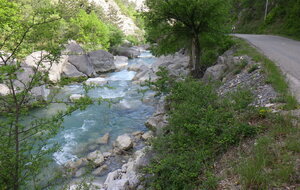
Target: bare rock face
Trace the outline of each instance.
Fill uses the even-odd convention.
[[[108,52],[107,52],[103,50],[97,50],[99,51],[95,51],[88,53],[88,55],[89,59],[92,65],[94,66],[96,74],[97,73],[104,73],[111,72],[116,70],[116,67],[114,63],[114,56]]]
[[[132,138],[127,134],[123,134],[125,135],[118,136],[114,144],[114,147],[118,150],[122,151],[126,151],[132,148],[133,147],[133,143]]]

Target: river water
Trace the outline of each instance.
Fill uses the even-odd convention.
[[[62,165],[72,160],[86,156],[90,152],[96,150],[100,150],[103,152],[110,150],[112,148],[112,144],[118,136],[127,133],[131,133],[137,131],[148,131],[144,124],[148,117],[153,114],[155,101],[154,92],[148,90],[145,94],[139,91],[144,88],[132,81],[133,77],[135,76],[135,72],[125,69],[118,72],[107,74],[105,77],[110,88],[105,87],[92,89],[88,94],[91,98],[97,98],[101,97],[110,99],[113,103],[110,104],[105,102],[100,105],[96,104],[89,106],[85,111],[75,111],[72,115],[65,118],[62,129],[55,138],[49,140],[49,146],[53,143],[59,143],[61,147],[61,150],[53,154],[53,158],[55,161],[55,165]],[[84,90],[82,84],[72,84],[64,87],[59,91],[58,96],[61,99],[66,99],[72,94],[83,94]],[[155,62],[156,58],[152,56],[150,52],[145,51],[136,59],[129,60],[129,64],[151,64]],[[38,110],[35,114],[40,116],[51,115],[64,108],[64,106],[60,104],[52,104],[46,109],[42,110]],[[109,133],[109,143],[106,145],[96,145],[95,140],[107,133]]]

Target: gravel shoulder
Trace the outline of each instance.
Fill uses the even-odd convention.
[[[286,76],[290,86],[292,92],[300,103],[300,41],[297,41],[282,37],[270,35],[260,35],[238,34],[234,34],[234,36],[247,40],[249,42],[258,49],[266,56],[277,64]]]

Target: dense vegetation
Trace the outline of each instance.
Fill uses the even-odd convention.
[[[230,3],[219,0],[194,0],[188,1],[174,0],[170,1],[158,0],[147,0],[146,4],[149,9],[150,10],[144,13],[145,19],[145,24],[147,32],[147,38],[149,42],[158,45],[153,48],[153,52],[158,55],[173,53],[182,48],[188,49],[190,54],[190,68],[192,69],[194,76],[201,77],[206,70],[206,66],[201,58],[203,54],[207,53],[206,50],[210,50],[216,47],[218,47],[217,42],[223,42],[224,34],[226,30],[229,16],[228,17]],[[208,43],[216,45],[212,47],[208,45]]]
[[[236,30],[237,28],[237,32],[248,33],[269,33],[287,35],[298,38],[300,38],[300,0],[269,0],[267,15],[265,20],[266,0],[233,0],[233,7],[235,14],[234,22],[232,23],[237,23]]]
[[[165,92],[170,92],[167,99],[169,111],[168,113],[170,117],[168,126],[164,129],[164,133],[157,137],[153,142],[153,147],[155,154],[151,164],[146,170],[148,173],[153,174],[148,181],[149,188],[154,189],[193,189],[196,187],[203,189],[214,189],[217,184],[217,179],[213,176],[212,171],[213,164],[217,157],[225,151],[231,146],[240,142],[243,138],[255,135],[260,127],[248,124],[249,115],[254,114],[256,109],[247,106],[252,102],[252,96],[250,92],[246,91],[242,91],[232,94],[227,97],[218,97],[215,84],[207,84],[191,79],[187,79],[182,82],[173,82],[162,77],[160,80],[167,81],[170,85],[157,88]]]

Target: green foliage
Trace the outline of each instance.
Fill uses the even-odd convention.
[[[249,110],[248,104],[253,100],[248,92],[242,92],[231,95],[226,99],[219,98],[215,90],[215,86],[211,84],[206,84],[190,79],[180,82],[173,82],[170,89],[170,94],[167,98],[168,106],[170,108],[169,115],[169,125],[164,129],[165,133],[160,135],[153,140],[153,149],[155,154],[151,163],[145,170],[148,174],[152,174],[147,181],[150,189],[181,189],[194,189],[198,187],[206,189],[213,189],[216,185],[216,179],[210,172],[215,158],[229,147],[239,142],[242,138],[252,136],[257,132],[256,127],[246,124],[240,117],[244,110]]]
[[[109,31],[110,35],[109,33],[109,39],[110,47],[118,46],[118,45],[122,44],[123,41],[125,37],[123,33],[117,26],[110,24],[108,24]]]
[[[41,180],[39,175],[41,171],[48,163],[52,162],[52,153],[59,150],[59,145],[47,146],[48,140],[56,135],[61,128],[65,116],[69,115],[76,110],[83,110],[94,101],[87,96],[71,104],[66,104],[66,109],[58,112],[46,118],[31,117],[30,108],[42,108],[55,99],[41,101],[31,93],[36,87],[47,86],[49,85],[48,69],[41,63],[46,60],[50,67],[60,58],[63,45],[67,43],[69,36],[65,29],[67,28],[67,18],[66,14],[70,10],[64,9],[62,13],[62,7],[65,7],[64,1],[54,2],[49,0],[29,1],[21,0],[12,2],[7,0],[0,0],[0,26],[0,49],[3,50],[0,54],[0,75],[1,83],[5,84],[9,89],[8,95],[0,95],[0,102],[1,106],[0,111],[0,142],[1,146],[0,151],[0,189],[41,189],[46,188],[40,185]],[[28,74],[25,70],[22,63],[24,57],[33,52],[33,51],[43,50],[49,52],[49,54],[44,55],[37,61],[32,73]],[[53,185],[52,178],[47,179],[47,187]],[[19,78],[20,74],[27,75],[28,79]],[[57,100],[57,103],[64,103],[64,102]]]
[[[90,50],[101,49],[108,49],[109,47],[110,36],[108,27],[100,20],[98,18],[94,11],[89,14],[87,14],[84,10],[80,10],[76,18],[71,18],[71,22],[73,26],[77,32],[76,33],[75,40],[76,40],[81,43],[84,43],[86,49]]]
[[[300,37],[300,2],[297,0],[269,0],[268,12],[266,20],[264,20],[265,9],[266,1],[256,0],[234,0],[233,3],[233,8],[235,12],[235,19],[233,20],[238,20],[238,24],[237,28],[239,32],[250,33],[269,33],[287,35],[298,38]],[[241,13],[242,9],[244,11]]]
[[[201,58],[202,48],[207,47],[205,41],[209,36],[212,42],[212,36],[217,37],[222,36],[225,30],[225,26],[227,22],[227,18],[229,2],[225,2],[220,0],[192,0],[188,1],[176,0],[169,1],[161,0],[147,0],[146,4],[150,11],[144,12],[146,30],[147,34],[147,39],[150,43],[157,44],[153,49],[154,54],[158,55],[174,53],[182,48],[186,48],[190,50],[191,54],[191,68],[195,68],[195,75],[202,75],[205,69],[205,66],[201,65]]]

